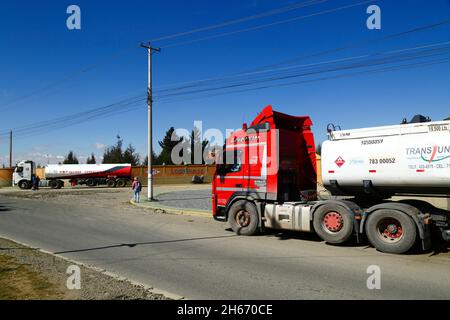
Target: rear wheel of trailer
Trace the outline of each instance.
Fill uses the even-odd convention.
[[[367,237],[370,243],[379,250],[386,253],[404,253],[410,250],[417,241],[418,235],[415,223],[409,216],[402,212],[396,210],[382,209],[383,210],[378,210],[370,214],[367,220],[365,228]]]
[[[124,179],[118,179],[116,183],[116,186],[119,187],[125,187],[127,183],[128,182]]]

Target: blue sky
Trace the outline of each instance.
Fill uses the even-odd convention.
[[[0,132],[109,104],[134,95],[146,93],[147,65],[146,52],[138,45],[142,41],[257,14],[298,2],[293,0],[165,1],[49,1],[3,2],[0,17]],[[394,124],[420,113],[439,120],[450,116],[450,63],[427,67],[325,81],[196,99],[154,105],[154,123],[155,145],[169,126],[191,129],[195,120],[203,120],[203,129],[216,128],[223,130],[240,127],[243,121],[250,122],[265,105],[271,104],[279,111],[295,115],[311,115],[317,142],[325,139],[326,124],[332,122],[348,128]],[[230,74],[366,40],[374,40],[387,35],[444,20],[450,18],[450,0],[381,0],[372,2],[380,6],[382,14],[382,30],[368,30],[366,26],[368,4],[271,27],[166,49],[154,56],[154,88]],[[29,158],[45,164],[44,155],[52,155],[50,162],[61,161],[56,158],[72,150],[82,158],[93,152],[100,158],[104,145],[114,144],[117,133],[123,137],[125,144],[132,143],[141,155],[145,155],[147,127],[146,108],[144,103],[139,109],[28,137],[14,139],[14,161]],[[442,27],[416,33],[397,39],[369,44],[337,53],[304,61],[309,63],[382,51],[412,47],[424,44],[450,41],[450,23]],[[355,0],[330,0],[316,5],[213,31],[154,44],[164,46],[173,42],[199,38],[217,33],[242,29],[359,2]],[[81,7],[81,30],[68,30],[66,26],[66,9],[71,3]],[[7,102],[28,93],[37,91],[74,73],[73,78],[47,90],[11,104]],[[0,165],[8,162],[8,141],[0,137]],[[79,70],[95,64],[95,69],[79,74]]]

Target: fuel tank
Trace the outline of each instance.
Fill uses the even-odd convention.
[[[333,131],[329,132],[329,140],[324,142],[322,146],[322,175],[324,187],[334,195],[349,195],[353,196],[366,195],[387,197],[398,194],[431,195],[450,195],[450,121],[433,122],[411,123],[391,126],[377,127],[349,130]]]
[[[59,165],[47,165],[45,168],[45,179],[65,179],[88,178],[97,178],[120,177],[131,177],[131,164],[63,164]]]

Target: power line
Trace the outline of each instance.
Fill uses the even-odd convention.
[[[101,117],[116,112],[116,110],[123,110],[124,107],[130,108],[129,107],[146,100],[142,95],[130,97],[104,106],[91,109],[81,112],[60,117],[27,125],[13,129],[15,133],[15,136],[22,136],[35,134],[41,130],[46,130],[50,128],[57,128],[66,126],[75,123],[80,123],[84,121]],[[0,135],[6,135],[3,131]]]
[[[295,17],[283,20],[248,28],[219,34],[191,40],[178,42],[160,47],[165,49],[170,48],[191,44],[204,41],[238,34],[261,29],[292,22],[316,16],[318,16],[347,9],[366,4],[374,2],[376,0],[369,0],[355,3],[350,5],[343,6],[331,9],[325,10],[311,14]]]
[[[407,65],[395,66],[388,67],[376,69],[375,70],[363,71],[345,74],[312,79],[292,82],[287,83],[275,84],[257,87],[243,89],[224,92],[204,95],[195,97],[169,100],[158,102],[161,104],[169,104],[181,101],[195,100],[231,94],[240,93],[278,87],[291,86],[302,84],[338,79],[343,78],[349,78],[353,77],[370,75],[374,74],[410,69],[437,65],[450,63],[450,58],[445,58],[432,61],[424,62],[420,62]]]
[[[209,91],[226,90],[228,91],[216,92],[196,98],[201,98],[276,87],[342,78],[354,76],[399,70],[416,67],[434,65],[440,63],[447,63],[447,58],[439,60],[427,61],[421,61],[413,64],[405,65],[397,65],[371,70],[366,70],[359,72],[333,75],[322,78],[309,79],[300,81],[278,83],[280,81],[300,77],[310,76],[339,71],[348,71],[358,68],[378,66],[385,64],[391,64],[395,62],[403,62],[414,59],[421,59],[444,54],[450,50],[450,46],[439,48],[434,48],[438,45],[447,44],[450,42],[444,42],[437,44],[431,44],[395,50],[373,54],[372,56],[378,56],[388,53],[391,55],[383,58],[366,61],[362,61],[355,64],[339,64],[332,68],[324,69],[310,68],[307,72],[287,74],[277,74],[278,77],[263,78],[247,83],[240,83],[230,86],[225,86],[221,88],[208,88]],[[131,111],[144,105],[146,98],[144,95],[138,95],[108,105],[78,113],[29,125],[14,129],[16,136],[21,138],[44,133],[89,121],[99,118]],[[161,103],[164,103],[177,102],[166,98],[179,97],[180,94],[165,96],[166,100],[160,99]],[[181,94],[187,96],[194,94],[209,92],[205,90],[198,92],[192,92]],[[255,87],[258,83],[265,82],[274,82],[278,82],[263,86]],[[422,52],[411,54],[407,51],[420,48]],[[182,98],[185,101],[190,98]]]
[[[162,41],[184,36],[191,35],[196,33],[208,31],[229,26],[267,17],[283,13],[318,4],[323,3],[330,0],[310,0],[312,1],[299,2],[283,7],[257,14],[237,19],[231,20],[216,24],[204,27],[194,29],[187,31],[180,32],[147,40],[147,42],[155,42]]]
[[[450,42],[442,42],[432,44],[418,46],[406,48],[399,50],[380,52],[368,55],[348,57],[347,58],[322,62],[308,65],[302,65],[290,68],[291,70],[286,70],[276,73],[266,71],[267,75],[252,77],[254,78],[238,77],[232,78],[227,81],[218,82],[211,82],[198,85],[198,90],[193,87],[189,87],[190,91],[186,91],[184,87],[180,90],[176,88],[165,92],[167,93],[155,95],[158,99],[166,97],[191,94],[217,90],[246,85],[250,85],[258,82],[279,80],[288,77],[294,77],[310,75],[308,72],[324,72],[320,70],[307,71],[312,67],[327,65],[331,64],[331,68],[324,70],[327,72],[336,71],[355,66],[340,66],[339,63],[366,58],[381,56],[385,55],[380,62],[386,63],[385,59],[392,59],[387,61],[394,62],[404,60],[408,60],[419,57],[425,57],[428,52],[432,54],[434,51],[424,51],[415,55],[408,56],[408,52],[420,49],[426,49],[450,43]],[[372,61],[359,63],[355,67],[364,67],[372,64],[378,63],[378,59]],[[433,50],[448,50],[448,46],[444,48],[432,49]],[[402,54],[393,55],[398,52],[404,52]],[[338,67],[333,67],[334,63]],[[293,74],[288,73],[293,71]]]
[[[196,33],[206,31],[253,20],[275,15],[325,2],[330,0],[311,0],[304,2],[296,3],[291,5],[272,10],[258,14],[242,18],[229,21],[214,25],[169,35],[152,39],[151,42],[165,40]],[[18,102],[22,101],[53,88],[61,85],[69,81],[74,79],[83,74],[91,71],[99,66],[116,59],[117,59],[135,48],[130,48],[128,49],[120,50],[93,64],[75,71],[60,79],[50,83],[42,87],[19,96],[4,103],[1,107],[7,107]]]
[[[360,47],[361,45],[378,43],[384,41],[401,37],[411,34],[444,26],[450,23],[450,18],[442,21],[424,26],[417,27],[401,32],[388,35],[377,39],[360,41],[355,43],[340,47],[326,50],[316,53],[300,56],[279,62],[255,68],[245,71],[232,74],[226,76],[209,78],[198,80],[185,82],[169,86],[164,87],[158,91],[163,92],[170,89],[175,88],[181,89],[184,84],[185,88],[197,85],[201,83],[209,83],[212,81],[221,80],[241,75],[249,75],[254,73],[265,72],[265,70],[279,66],[292,64],[299,61],[327,55],[353,48]]]

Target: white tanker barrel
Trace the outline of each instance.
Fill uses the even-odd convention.
[[[330,140],[324,142],[322,146],[322,177],[324,185],[330,192],[336,195],[368,195],[389,196],[397,194],[407,194],[424,195],[429,194],[450,195],[450,121],[414,123],[391,126],[339,131],[335,131],[330,134]]]
[[[131,177],[131,164],[64,164],[60,165],[47,165],[45,168],[45,179],[69,179],[92,178],[124,177],[128,178]]]

